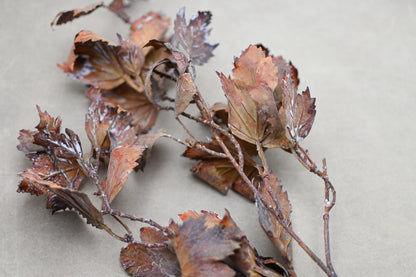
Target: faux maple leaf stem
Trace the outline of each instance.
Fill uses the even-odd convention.
[[[262,174],[266,176],[267,175],[269,174],[268,166],[267,161],[265,157],[263,149],[260,142],[257,141],[256,144],[257,151],[262,162],[263,166],[263,172]]]
[[[88,176],[89,176],[93,179],[96,186],[98,190],[98,195],[100,196],[103,201],[103,203],[105,210],[111,210],[111,208],[110,203],[107,196],[103,190],[101,186],[101,185],[100,181],[98,177],[98,173],[94,170],[90,170],[90,172],[88,172]]]
[[[334,274],[330,276],[336,276],[332,263],[330,251],[329,223],[329,214],[331,210],[334,206],[336,202],[336,191],[334,187],[331,183],[327,174],[327,170],[326,159],[323,159],[323,171],[319,170],[317,166],[310,157],[307,151],[302,148],[299,144],[294,145],[296,146],[291,145],[290,147],[293,154],[304,167],[321,178],[324,182],[325,186],[324,214],[323,216],[324,224],[324,235],[325,251],[326,261],[327,267],[331,269],[332,274]],[[330,199],[330,194],[332,191],[332,199]]]
[[[131,236],[132,234],[131,230],[130,229],[121,219],[114,215],[111,216],[116,220],[116,221],[120,223],[127,232],[128,236]]]
[[[129,238],[128,240],[127,237],[122,237],[116,234],[106,225],[105,225],[103,229],[108,232],[111,236],[123,242],[129,242]]]
[[[267,206],[266,207],[276,219],[289,234],[298,244],[310,257],[327,275],[333,277],[337,276],[333,270],[332,270],[326,266],[318,256],[305,244],[301,239],[285,222],[282,218],[278,216],[278,212],[272,208],[271,208]]]
[[[144,223],[145,223],[162,231],[167,234],[170,234],[170,231],[166,228],[162,226],[156,222],[150,219],[142,218],[131,215],[118,211],[112,210],[112,209],[108,211],[103,211],[103,214],[109,214],[117,216],[128,219],[134,221],[138,221]]]
[[[213,156],[215,156],[221,158],[228,158],[228,156],[226,154],[222,153],[209,149],[203,145],[202,146],[199,142],[193,143],[189,143],[173,136],[174,135],[166,134],[165,133],[164,137],[169,138],[181,144],[190,148],[194,147],[195,148],[199,149]]]
[[[192,134],[189,130],[179,118],[176,118],[176,119],[185,131],[190,138],[191,138],[193,142],[197,142],[198,141]]]

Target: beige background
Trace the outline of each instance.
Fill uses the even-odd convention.
[[[411,0],[385,1],[189,1],[148,0],[135,2],[128,12],[133,18],[151,10],[160,11],[172,18],[181,7],[186,6],[188,15],[200,10],[211,10],[213,14],[211,42],[221,42],[209,64],[198,69],[198,86],[210,103],[225,100],[215,70],[229,74],[232,68],[233,57],[238,55],[251,43],[263,43],[274,54],[290,59],[299,69],[302,90],[308,85],[313,96],[317,98],[317,115],[311,134],[303,143],[317,162],[325,156],[328,162],[329,173],[338,192],[338,201],[330,219],[333,260],[339,276],[413,276],[416,269],[416,173],[416,127],[415,123],[416,87],[416,2]],[[1,147],[0,172],[1,176],[0,211],[0,276],[126,276],[119,263],[119,250],[124,245],[103,232],[86,225],[74,212],[62,213],[53,216],[44,208],[45,198],[15,193],[18,181],[17,173],[31,165],[15,147],[19,128],[33,129],[38,121],[35,104],[62,118],[64,127],[69,127],[81,135],[86,150],[88,144],[82,127],[88,103],[83,94],[83,86],[67,77],[55,65],[65,60],[75,34],[83,28],[115,41],[117,31],[127,37],[129,28],[105,9],[54,30],[48,25],[58,11],[83,6],[92,1],[40,1],[2,0],[0,4],[0,89]],[[178,214],[189,209],[215,211],[222,214],[226,207],[261,255],[275,255],[274,250],[258,225],[256,208],[233,191],[226,198],[190,175],[191,162],[179,156],[184,148],[170,141],[161,140],[156,145],[144,173],[133,174],[114,203],[115,208],[141,216],[152,218],[164,225]],[[266,154],[274,171],[288,191],[293,207],[293,226],[304,241],[322,257],[323,253],[322,224],[323,186],[319,179],[306,172],[292,156],[276,149]],[[299,276],[324,276],[319,268],[311,262],[298,246],[294,245],[295,265]],[[183,133],[168,113],[160,114],[156,128],[164,128],[182,137]],[[206,135],[197,125],[187,124],[202,138]],[[86,191],[93,191],[92,185],[85,185]]]

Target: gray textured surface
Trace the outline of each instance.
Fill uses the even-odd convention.
[[[415,122],[416,88],[416,5],[414,1],[246,1],[185,1],[149,0],[136,2],[128,12],[133,18],[150,10],[161,11],[172,19],[181,6],[187,6],[187,14],[209,9],[214,13],[211,41],[221,43],[208,65],[198,69],[198,85],[209,101],[224,101],[215,70],[229,74],[232,67],[233,56],[238,56],[249,44],[262,42],[275,55],[282,54],[299,68],[302,88],[309,86],[317,101],[317,116],[311,134],[303,143],[317,162],[323,157],[327,157],[329,172],[338,193],[338,201],[331,218],[331,231],[333,262],[340,276],[412,276],[416,268],[416,173],[416,127]],[[2,157],[0,161],[0,175],[2,186],[0,197],[0,276],[126,276],[119,264],[118,256],[122,243],[87,225],[75,213],[62,213],[52,216],[44,207],[44,199],[16,193],[17,173],[31,164],[15,148],[18,129],[32,129],[38,122],[35,104],[62,118],[64,126],[75,130],[88,145],[82,128],[88,102],[83,96],[83,86],[65,76],[55,65],[66,59],[74,36],[80,29],[87,29],[115,41],[115,33],[128,34],[128,27],[105,9],[52,31],[48,24],[58,11],[83,6],[89,1],[40,1],[7,0],[0,3],[0,91],[2,96],[0,105]],[[180,156],[184,148],[169,141],[162,141],[156,145],[145,171],[131,176],[125,188],[114,202],[115,208],[154,219],[163,224],[179,213],[189,209],[218,211],[221,215],[226,207],[262,255],[273,255],[274,251],[266,237],[258,226],[255,207],[231,191],[226,198],[190,175],[189,169],[192,163]],[[309,246],[322,256],[322,184],[318,179],[307,173],[293,157],[278,150],[267,151],[270,164],[287,189],[294,208],[293,214],[294,228]],[[298,276],[323,276],[319,268],[311,262],[298,246],[294,244],[294,258]],[[161,114],[156,128],[165,128],[183,137],[169,114]],[[199,135],[206,135],[191,124]]]

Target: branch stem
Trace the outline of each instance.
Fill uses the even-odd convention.
[[[332,264],[330,249],[329,222],[329,214],[331,210],[334,206],[336,202],[336,193],[335,189],[329,179],[327,174],[327,170],[326,159],[323,159],[323,167],[322,171],[318,169],[317,165],[313,161],[306,150],[303,149],[299,144],[295,144],[290,146],[291,151],[299,162],[308,170],[313,173],[319,177],[323,180],[325,185],[324,214],[323,216],[324,226],[323,230],[324,234],[325,254],[326,260],[326,265],[330,270],[331,275],[327,276],[337,276],[337,275]],[[329,198],[332,191],[332,199]]]

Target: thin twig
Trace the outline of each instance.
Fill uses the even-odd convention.
[[[167,234],[171,235],[171,230],[170,232],[168,228],[162,226],[156,222],[150,219],[136,217],[136,216],[131,215],[118,211],[112,210],[108,210],[110,211],[103,211],[103,214],[109,214],[114,215],[134,221],[138,221],[144,223],[145,223],[162,231],[166,233]]]
[[[132,234],[131,230],[129,228],[121,219],[114,215],[111,216],[118,221],[124,228],[127,232],[130,237]]]
[[[178,117],[176,119],[180,124],[190,138],[192,139],[193,143],[197,142],[197,140],[192,134],[189,130]]]
[[[174,136],[169,134],[166,134],[162,136],[168,138],[169,138],[181,144],[186,146],[186,147],[190,148],[194,147],[203,151],[213,156],[215,156],[219,158],[228,158],[228,156],[226,154],[215,151],[204,146],[197,142],[197,143],[192,144],[175,137]]]
[[[110,235],[119,240],[123,242],[129,242],[129,239],[126,237],[122,237],[114,233],[111,229],[111,228],[106,225],[105,224],[103,229],[109,233]]]
[[[262,162],[263,168],[263,172],[261,174],[264,176],[269,176],[269,171],[267,161],[265,157],[263,149],[260,142],[257,141],[256,144],[257,151]]]
[[[329,179],[327,174],[327,170],[326,159],[323,159],[323,171],[319,170],[317,166],[313,161],[306,150],[305,150],[298,144],[290,145],[291,151],[301,164],[307,169],[319,177],[324,181],[325,187],[324,213],[323,217],[324,225],[324,238],[325,250],[326,264],[331,272],[331,276],[337,276],[333,267],[331,258],[330,249],[329,222],[329,214],[331,210],[334,206],[336,202],[336,193],[335,189]],[[332,198],[330,201],[330,194],[332,191]]]

